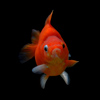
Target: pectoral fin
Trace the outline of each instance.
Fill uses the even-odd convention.
[[[70,52],[68,56],[71,57],[71,56]]]
[[[61,76],[67,85],[69,85],[69,77],[68,73],[64,71],[60,76]]]
[[[41,65],[39,65],[33,68],[32,71],[34,73],[40,74],[44,72],[48,67],[47,65],[43,64]]]
[[[75,64],[79,62],[80,61],[72,60],[66,60],[66,63],[67,67],[71,67],[75,65]]]

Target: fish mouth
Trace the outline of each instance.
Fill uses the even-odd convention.
[[[61,51],[59,48],[57,48],[53,50],[52,53],[52,57],[57,58],[59,58],[59,53],[60,55]]]

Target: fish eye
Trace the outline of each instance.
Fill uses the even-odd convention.
[[[65,44],[62,44],[63,48],[65,48]]]
[[[48,46],[46,45],[45,44],[44,49],[47,53],[48,49]]]

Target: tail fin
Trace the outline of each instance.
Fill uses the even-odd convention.
[[[38,43],[39,37],[40,32],[34,29],[32,31],[32,37],[31,38],[32,44],[27,44],[22,48],[20,53],[19,56],[20,62],[23,63],[29,60],[33,57],[35,56],[35,51]]]

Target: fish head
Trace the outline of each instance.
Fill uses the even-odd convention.
[[[55,36],[49,36],[44,42],[41,47],[42,51],[41,49],[42,52],[41,52],[43,56],[44,59],[45,57],[46,62],[48,59],[48,61],[56,59],[60,58],[58,59],[67,59],[68,57],[69,52],[66,44],[64,41]]]

